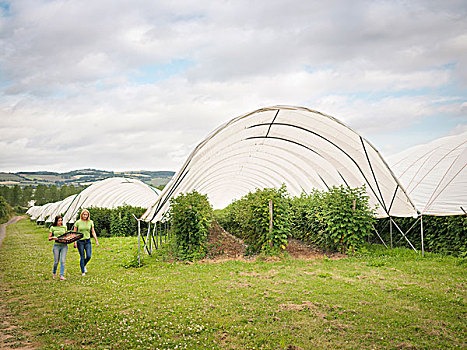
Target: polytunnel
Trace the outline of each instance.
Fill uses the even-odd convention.
[[[82,191],[72,200],[63,216],[64,223],[73,223],[80,209],[83,208],[95,207],[114,208],[124,205],[147,208],[155,201],[159,195],[160,191],[138,180],[119,177],[115,177],[96,182]]]
[[[64,199],[61,201],[57,202],[57,206],[52,209],[54,210],[51,210],[50,215],[46,218],[45,222],[53,222],[56,216],[65,213],[77,195],[78,194],[74,194],[74,195],[69,196]]]
[[[309,192],[313,189],[326,190],[333,186],[343,185],[353,187],[365,186],[370,199],[370,204],[376,208],[378,217],[418,215],[415,207],[378,151],[364,138],[338,120],[330,116],[307,108],[286,106],[276,106],[260,109],[233,119],[219,127],[206,137],[194,150],[180,169],[140,219],[147,221],[158,222],[167,210],[172,197],[195,190],[207,195],[214,208],[223,208],[233,200],[238,198],[257,188],[278,187],[285,183],[290,194],[299,195],[303,192]]]
[[[42,206],[31,206],[26,212],[26,214],[30,215],[31,219],[32,220],[36,220],[37,218],[40,214],[42,210]]]
[[[413,147],[387,159],[389,163],[415,205],[423,215],[461,215],[466,214],[467,208],[467,131],[462,134],[440,138],[429,143]]]
[[[47,218],[48,219],[52,212],[53,212],[57,209],[60,204],[60,200],[59,202],[56,202],[48,203],[42,206],[42,209],[40,214],[36,219],[37,221],[46,222]]]

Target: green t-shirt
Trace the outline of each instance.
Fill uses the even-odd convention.
[[[67,229],[67,227],[65,226],[51,226],[49,232],[51,232],[53,237],[58,237],[63,234],[66,233]],[[60,243],[53,240],[52,243],[53,241],[55,245],[67,245],[64,243]]]
[[[80,219],[79,220],[75,222],[74,227],[78,228],[77,229],[77,232],[79,232],[83,234],[83,238],[81,239],[90,239],[91,235],[91,228],[95,227],[94,226],[94,224],[92,220],[84,221]]]

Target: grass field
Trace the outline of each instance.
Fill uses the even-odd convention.
[[[287,257],[277,261],[223,261],[214,263],[200,262],[192,264],[162,262],[160,257],[144,257],[144,267],[125,269],[122,265],[133,253],[137,243],[136,238],[100,238],[101,248],[93,247],[93,257],[88,266],[89,274],[83,278],[79,272],[79,254],[70,244],[67,259],[66,281],[52,280],[52,244],[48,242],[45,229],[25,220],[7,227],[7,235],[0,250],[0,348],[93,349],[405,349],[446,349],[467,347],[467,261],[458,258],[427,254],[425,259],[406,249],[385,250],[375,247],[368,256],[341,259],[295,260]]]

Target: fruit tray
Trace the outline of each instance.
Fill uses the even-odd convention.
[[[60,243],[64,243],[67,244],[72,243],[82,238],[83,236],[83,234],[79,232],[69,231],[66,232],[58,237],[57,238],[56,242]]]

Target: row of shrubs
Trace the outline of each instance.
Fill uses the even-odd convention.
[[[264,189],[251,192],[239,200],[235,201],[221,211],[216,211],[216,218],[220,225],[233,234],[244,239],[252,253],[262,252],[271,253],[277,253],[286,248],[288,238],[292,237],[313,244],[328,252],[354,253],[363,250],[365,238],[370,235],[372,226],[375,220],[373,212],[369,205],[369,199],[364,188],[333,187],[328,191],[320,191],[316,190],[308,194],[303,193],[300,197],[290,197],[287,192],[286,187],[282,185],[281,189]],[[272,201],[272,228],[270,224],[269,201]]]
[[[248,244],[249,253],[277,254],[285,249],[289,238],[295,238],[314,245],[327,252],[356,253],[365,251],[366,241],[381,243],[373,230],[374,226],[385,241],[389,243],[389,228],[387,224],[388,219],[376,219],[374,211],[369,204],[369,199],[364,188],[333,187],[328,191],[316,191],[296,197],[290,197],[284,185],[280,189],[269,188],[256,190],[233,202],[223,210],[217,210],[213,212],[207,197],[196,192],[181,195],[171,201],[172,208],[170,213],[176,244],[180,257],[190,259],[205,254],[205,246],[210,221],[213,217],[225,230],[242,239]],[[424,216],[424,242],[425,250],[429,251],[463,256],[467,256],[467,216],[435,217]],[[407,236],[418,250],[421,246],[420,227],[416,226]],[[414,218],[394,218],[398,226],[406,232],[414,222]],[[407,242],[399,232],[393,229],[393,246],[408,246]],[[272,205],[272,223],[270,219],[270,200]]]
[[[364,188],[333,187],[329,192],[314,191],[309,194],[303,194],[299,197],[290,197],[285,186],[278,189],[268,188],[249,193],[240,199],[233,202],[223,210],[213,211],[206,196],[195,191],[187,194],[182,194],[171,200],[170,218],[175,239],[175,243],[179,258],[190,259],[204,256],[210,222],[214,218],[225,230],[247,242],[249,253],[277,254],[284,250],[290,237],[311,243],[329,252],[357,252],[363,250],[365,238],[369,236],[372,225],[375,221],[374,214],[368,203],[368,198]]]

